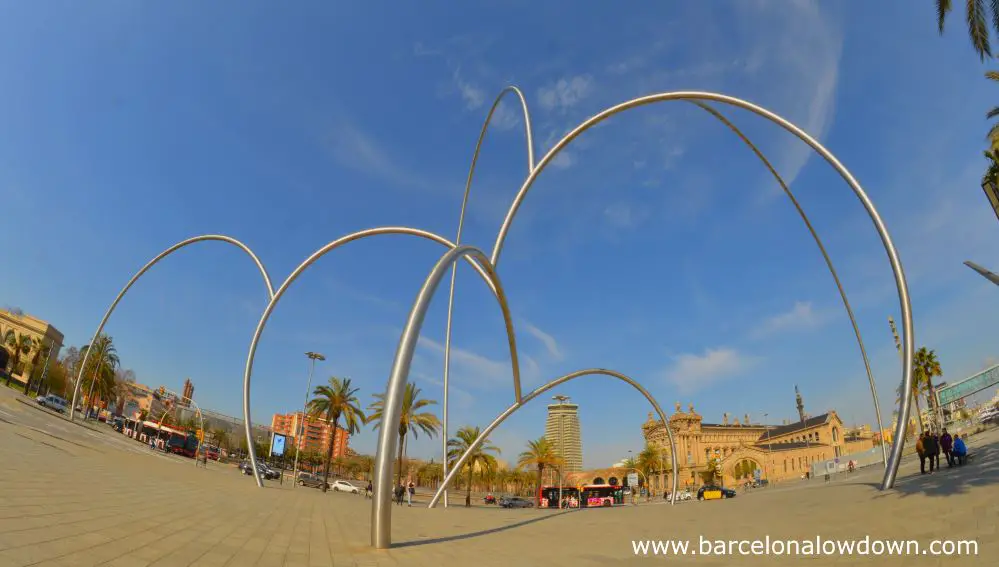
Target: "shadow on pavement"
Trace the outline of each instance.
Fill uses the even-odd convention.
[[[970,446],[969,451],[971,459],[961,466],[948,467],[945,456],[940,456],[941,467],[932,474],[914,474],[898,480],[893,491],[904,497],[917,494],[929,496],[946,496],[968,492],[973,487],[999,484],[999,469],[996,465],[999,448],[994,442],[980,447]],[[876,488],[880,488],[880,483],[870,485]]]
[[[463,534],[418,540],[393,543],[391,547],[395,548],[412,547],[422,545],[440,543],[466,539],[493,534],[539,522],[566,514],[577,512],[579,510],[567,510],[514,523],[494,528]]]

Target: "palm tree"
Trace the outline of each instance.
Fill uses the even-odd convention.
[[[214,442],[221,449],[228,451],[230,439],[229,438],[229,432],[223,428],[217,428],[211,431],[211,436]]]
[[[913,362],[914,372],[914,379],[920,381],[923,385],[922,391],[926,394],[929,408],[936,416],[937,406],[935,392],[932,380],[935,377],[942,376],[942,369],[934,350],[930,350],[925,347],[922,347],[915,353]]]
[[[542,437],[537,440],[528,442],[528,449],[520,454],[518,460],[518,466],[523,468],[536,467],[537,471],[537,487],[539,491],[542,484],[542,477],[544,469],[549,466],[554,467],[560,466],[562,462],[561,457],[556,453],[555,446],[546,437]]]
[[[105,334],[101,334],[93,343],[86,345],[80,349],[80,357],[85,356],[87,352],[91,352],[80,388],[86,388],[88,393],[92,390],[94,398],[88,400],[88,407],[94,405],[94,399],[99,399],[110,397],[113,393],[116,372],[121,364],[112,338]]]
[[[496,459],[491,453],[500,454],[500,449],[494,446],[486,439],[473,451],[469,454],[463,466],[468,472],[468,484],[466,488],[466,496],[465,503],[466,507],[470,507],[473,476],[476,467],[482,472],[495,470],[497,463]],[[456,432],[456,437],[448,440],[448,459],[450,463],[454,463],[468,451],[481,432],[479,427],[464,426]]]
[[[359,407],[356,395],[358,389],[352,387],[350,378],[341,379],[337,377],[330,377],[328,385],[317,386],[313,392],[314,398],[308,402],[308,413],[310,417],[324,419],[331,427],[331,436],[325,462],[322,489],[324,493],[327,489],[325,485],[328,481],[330,465],[332,460],[335,447],[336,434],[341,416],[345,419],[345,429],[348,436],[357,433],[360,429],[360,425],[366,423],[367,419]]]
[[[9,329],[4,333],[3,342],[8,347],[12,354],[12,367],[10,372],[7,377],[7,384],[9,387],[10,377],[11,374],[18,372],[22,355],[29,355],[33,346],[33,340],[27,335],[17,333],[13,330]],[[29,380],[25,378],[26,382]]]
[[[911,392],[909,393],[912,397],[916,407],[916,415],[918,423],[918,429],[920,434],[925,428],[921,416],[921,409],[919,403],[920,396],[926,392],[926,384],[914,368],[912,388]],[[897,396],[896,403],[900,403],[902,394],[901,390],[902,386],[900,384],[896,391]]]
[[[36,383],[34,381],[36,374],[40,383],[43,366],[38,363],[43,359],[47,359],[51,350],[51,345],[35,339],[33,342],[33,348],[32,357],[30,363],[30,369],[25,384],[25,394],[27,395],[32,385]]]
[[[987,21],[991,19],[993,29],[999,33],[999,4],[993,0],[991,4],[991,16],[984,0],[966,0],[966,18],[969,36],[972,42],[973,47],[983,63],[987,55],[991,58],[990,33]],[[938,15],[938,27],[941,34],[943,33],[947,15],[952,9],[952,0],[936,0],[936,7]]]
[[[414,438],[418,437],[420,430],[431,437],[435,437],[440,427],[440,421],[434,413],[430,412],[416,413],[421,409],[438,403],[434,400],[420,399],[421,389],[411,382],[406,386],[398,428],[399,435],[397,485],[401,484],[403,467],[402,462],[405,442],[408,433],[412,432]],[[369,421],[374,421],[376,430],[383,423],[384,394],[375,394],[376,401],[368,407],[372,411]]]

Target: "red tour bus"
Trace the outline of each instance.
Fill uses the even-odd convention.
[[[597,485],[585,485],[578,487],[562,486],[562,497],[571,501],[575,501],[577,507],[608,507],[624,503],[623,487],[618,485],[601,484]],[[540,508],[559,508],[559,486],[542,486],[538,491],[536,505]]]

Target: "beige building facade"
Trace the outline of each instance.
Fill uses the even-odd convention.
[[[325,420],[308,416],[300,412],[285,414],[273,414],[271,427],[274,433],[285,435],[288,439],[288,447],[294,448],[297,444],[299,451],[312,451],[319,452],[325,455],[328,451],[332,441],[334,445],[333,458],[346,456],[349,449],[349,435],[345,429],[337,427],[334,435],[332,425]]]
[[[29,315],[9,310],[0,311],[0,340],[3,344],[7,360],[4,370],[10,373],[12,379],[25,384],[36,368],[40,371],[44,367],[46,360],[57,360],[64,338],[63,334],[48,322]],[[19,357],[15,351],[20,347]]]
[[[755,470],[760,469],[762,478],[772,482],[800,478],[815,463],[869,450],[876,445],[875,436],[868,430],[847,430],[837,413],[832,411],[813,417],[806,416],[801,412],[799,421],[779,426],[753,423],[747,418],[730,420],[727,413],[721,423],[704,423],[701,415],[696,413],[692,404],[683,412],[678,402],[669,420],[677,448],[679,486],[696,487],[703,484],[703,477],[713,466],[726,486],[733,486],[751,480]],[[650,414],[642,429],[647,443],[662,448],[668,464],[669,443],[665,427]],[[662,491],[661,483],[669,481],[663,476],[648,479],[654,490]]]

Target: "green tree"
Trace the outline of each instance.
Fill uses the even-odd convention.
[[[440,427],[440,422],[435,413],[418,411],[438,402],[420,398],[421,389],[411,382],[407,384],[403,398],[402,409],[398,426],[399,443],[397,460],[398,465],[396,485],[401,484],[403,467],[402,463],[405,443],[407,435],[411,432],[414,438],[418,437],[418,433],[422,432],[431,437],[435,437]],[[375,394],[376,401],[369,406],[372,411],[369,421],[374,421],[376,430],[383,425],[384,394]]]
[[[11,353],[12,357],[12,364],[10,373],[8,373],[6,380],[8,387],[10,382],[10,375],[16,373],[22,373],[21,364],[21,357],[26,356],[31,353],[33,345],[32,339],[27,335],[18,333],[11,329],[9,329],[4,332],[3,342]],[[24,377],[25,381],[28,382],[28,377]]]
[[[542,437],[537,440],[528,441],[527,449],[520,454],[518,458],[518,467],[527,468],[537,468],[537,487],[539,491],[543,481],[543,472],[546,467],[557,467],[562,465],[562,458],[558,455],[554,445],[546,437]]]
[[[466,488],[466,496],[465,503],[466,507],[471,507],[471,494],[473,478],[473,474],[476,468],[483,472],[495,470],[497,465],[496,459],[491,453],[500,454],[500,449],[492,445],[486,438],[482,444],[469,454],[463,466],[467,473],[468,484]],[[481,432],[479,427],[464,426],[458,430],[455,437],[448,440],[448,458],[450,463],[454,463],[471,448],[474,442],[479,436]]]
[[[930,350],[925,347],[920,347],[914,355],[913,364],[914,381],[918,381],[922,383],[921,391],[926,395],[929,407],[936,416],[937,408],[935,390],[933,383],[933,378],[943,375],[942,369],[934,350]]]
[[[40,383],[44,369],[45,363],[51,351],[51,345],[37,340],[32,343],[32,357],[30,363],[30,371],[26,377],[24,394],[28,395],[30,390],[33,385],[40,391]]]
[[[322,490],[326,492],[330,466],[336,445],[335,440],[340,418],[343,417],[345,421],[344,429],[348,435],[352,435],[360,431],[360,425],[366,423],[367,419],[359,407],[356,395],[358,388],[353,388],[349,378],[341,379],[337,377],[330,377],[328,385],[317,386],[313,392],[314,398],[307,403],[309,417],[320,418],[329,423],[332,429],[331,437],[325,460]]]
[[[992,0],[987,8],[985,0],[966,0],[966,20],[968,28],[968,33],[974,49],[983,63],[986,57],[992,57],[990,39],[989,20],[991,20],[992,28],[999,33],[999,2]],[[952,0],[936,0],[939,33],[943,34],[948,13],[952,10]]]
[[[87,400],[88,409],[94,405],[94,400],[109,399],[114,394],[115,375],[121,363],[112,338],[106,334],[102,334],[91,344],[86,345],[80,349],[81,360],[89,351],[90,354],[80,387],[83,394],[89,396],[92,389],[93,394],[92,399]]]
[[[228,451],[230,443],[230,438],[228,430],[221,428],[217,428],[212,430],[211,431],[211,437],[213,441],[220,449],[224,449]]]

